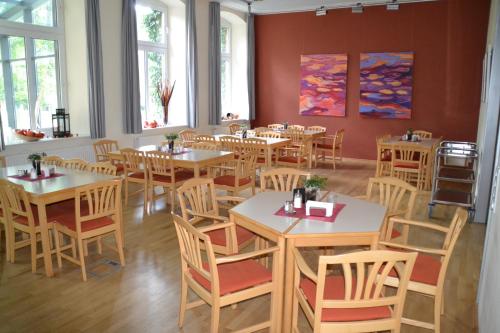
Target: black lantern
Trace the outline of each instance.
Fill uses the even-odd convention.
[[[60,138],[69,137],[71,136],[70,127],[70,114],[65,112],[65,109],[61,108],[62,109],[56,109],[56,114],[53,114],[52,117],[53,137],[56,138]]]

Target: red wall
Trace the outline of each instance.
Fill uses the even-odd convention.
[[[441,0],[434,2],[418,3],[401,5],[399,11],[387,11],[384,6],[366,7],[363,14],[352,14],[350,9],[332,10],[326,16],[318,17],[312,12],[256,16],[255,20],[256,38],[256,126],[265,126],[270,123],[287,121],[291,123],[327,126],[329,133],[345,127],[344,155],[348,157],[375,159],[375,136],[387,133],[402,135],[408,127],[431,131],[437,137],[442,136],[446,139],[475,141],[479,114],[481,89],[482,63],[485,47],[489,10],[489,0]],[[359,80],[359,54],[363,52],[386,52],[415,51],[412,120],[370,119],[363,118],[358,114]],[[300,54],[348,53],[348,73],[346,117],[302,116],[298,114],[300,84]]]

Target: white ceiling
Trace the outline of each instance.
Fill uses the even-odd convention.
[[[327,9],[350,7],[358,3],[368,6],[373,5],[382,5],[388,2],[390,0],[258,0],[256,1],[252,1],[252,12],[259,14],[267,14],[293,12],[308,11],[314,10],[324,5]],[[246,0],[220,0],[221,4],[227,7],[241,11],[247,11]],[[399,0],[398,2],[402,4],[412,2],[437,1],[435,0]]]

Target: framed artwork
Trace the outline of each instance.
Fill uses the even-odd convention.
[[[360,90],[359,111],[362,116],[369,118],[392,119],[410,119],[412,110],[413,71],[414,59],[414,52],[399,52],[397,53],[361,53],[360,58]]]
[[[345,111],[347,74],[347,54],[317,54],[315,55],[301,55],[301,73],[300,96],[299,114],[306,116],[332,116],[345,117]]]

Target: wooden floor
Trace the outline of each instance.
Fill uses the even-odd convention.
[[[96,254],[92,247],[87,262],[89,281],[82,283],[79,267],[64,261],[62,270],[55,269],[56,276],[51,279],[44,276],[41,266],[36,274],[31,273],[28,249],[17,251],[17,263],[7,264],[2,250],[0,262],[0,332],[183,332],[188,333],[207,332],[210,319],[209,306],[204,306],[188,311],[184,329],[177,328],[180,267],[177,241],[171,219],[163,202],[158,202],[156,213],[143,219],[142,208],[142,198],[135,196],[125,210],[126,246],[126,267],[120,268],[116,254],[105,249],[102,257]],[[442,332],[476,332],[475,302],[484,236],[484,225],[468,224],[463,231],[450,264],[445,289],[446,306],[442,321]],[[351,195],[364,194],[368,178],[374,174],[374,164],[364,161],[349,160],[339,166],[335,172],[330,169],[314,169],[313,173],[329,176],[329,190]],[[222,310],[221,323],[222,332],[229,332],[267,318],[269,302],[268,295],[258,299],[239,304],[236,309],[226,308]],[[432,304],[430,299],[410,294],[407,300],[406,312],[424,319],[432,319]],[[454,212],[448,208],[437,208],[435,212],[435,223],[446,223]],[[429,196],[419,197],[417,219],[425,219],[427,214],[426,204]],[[418,241],[435,244],[438,239],[418,235]],[[303,316],[301,320],[301,332],[312,332]],[[426,332],[426,330],[403,326],[401,332]]]

